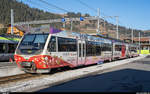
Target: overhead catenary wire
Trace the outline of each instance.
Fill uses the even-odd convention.
[[[96,9],[92,7],[80,0],[75,0],[77,1],[81,4],[94,11],[94,12],[98,12],[97,11]]]
[[[37,5],[39,8],[39,6],[43,8],[45,8],[45,7],[49,9],[52,9],[46,6],[42,6],[36,2],[33,2],[33,0],[25,0],[28,2],[34,4],[32,5]]]
[[[55,5],[43,0],[37,0],[48,5],[49,6],[54,7],[52,8],[58,9],[65,12],[70,12],[68,10],[61,8]]]

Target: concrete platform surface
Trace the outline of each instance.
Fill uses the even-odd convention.
[[[0,77],[4,77],[14,75],[20,74],[24,73],[24,72],[20,70],[15,62],[11,63],[13,62],[0,62]]]

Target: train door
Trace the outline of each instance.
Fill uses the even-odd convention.
[[[86,48],[85,41],[78,40],[78,66],[86,64],[85,63],[85,61],[86,57],[85,59],[86,53]]]
[[[122,54],[122,57],[125,57],[126,48],[125,45],[122,45],[122,52],[121,50]]]

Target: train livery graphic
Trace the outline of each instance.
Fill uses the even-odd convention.
[[[20,39],[20,37],[18,36],[2,35],[0,35],[0,61],[9,61],[10,59],[14,59],[14,53],[17,45]]]
[[[46,33],[40,32],[28,33],[23,36],[16,49],[14,57],[17,64],[20,68],[26,72],[33,73],[38,73],[49,72],[53,68],[57,68],[67,66],[71,67],[71,68],[79,66],[92,64],[101,63],[107,60],[111,61],[112,60],[130,57],[138,56],[137,51],[136,53],[137,47],[137,45],[125,43],[120,41],[107,39],[105,38],[93,36],[85,34],[75,33],[77,32],[62,31],[57,29],[51,28],[50,27],[50,32]]]

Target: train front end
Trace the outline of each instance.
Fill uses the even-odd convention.
[[[48,64],[44,61],[47,59],[46,55],[42,54],[44,53],[44,49],[47,39],[49,35],[49,34],[42,33],[39,33],[35,34],[28,34],[24,35],[24,36],[18,45],[16,50],[15,53],[14,57],[17,64],[22,70],[28,73],[42,73],[48,72],[51,70],[48,68]]]

